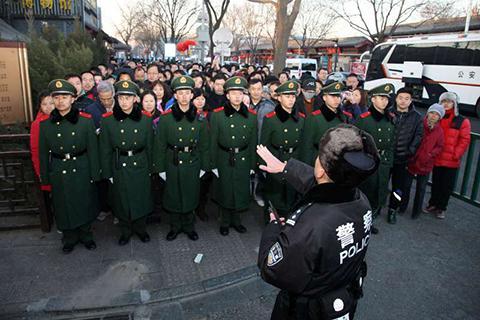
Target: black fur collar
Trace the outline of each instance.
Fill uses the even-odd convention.
[[[231,102],[227,102],[224,108],[225,115],[228,116],[232,115],[237,112],[238,113],[243,116],[243,117],[248,118],[248,110],[247,106],[243,104],[243,101],[238,111],[229,103]]]
[[[277,104],[275,108],[275,113],[278,118],[282,123],[286,121],[291,117],[295,122],[298,122],[299,119],[298,114],[295,107],[293,108],[291,113],[289,114],[288,112],[284,110],[280,104]]]
[[[392,117],[388,109],[385,109],[385,111],[383,114],[376,109],[375,107],[371,106],[369,109],[369,111],[374,119],[377,121],[381,121],[384,118],[391,122],[392,118]]]
[[[335,118],[339,118],[342,122],[345,122],[345,120],[341,111],[340,112],[340,107],[337,108],[337,112],[332,111],[330,108],[328,108],[326,104],[322,104],[320,107],[321,113],[329,123],[331,121]]]
[[[56,109],[53,110],[50,115],[50,118],[52,122],[59,122],[65,119],[71,123],[75,125],[78,121],[79,117],[79,113],[78,109],[72,106],[70,112],[68,113],[64,116],[60,115],[59,111]]]
[[[326,183],[322,184],[318,184],[311,188],[305,195],[301,201],[300,206],[310,202],[323,203],[336,203],[349,202],[354,200],[358,198],[359,194],[356,188],[341,187],[333,183]]]
[[[132,119],[134,121],[140,121],[142,114],[140,107],[136,104],[134,105],[132,110],[130,114],[127,114],[122,111],[121,107],[117,104],[113,107],[113,114],[115,118],[117,121],[124,120],[128,118]]]
[[[189,109],[185,112],[183,112],[180,108],[177,102],[176,102],[171,107],[173,116],[177,122],[181,121],[184,116],[190,122],[194,121],[196,117],[196,110],[193,104],[191,103],[190,102]]]

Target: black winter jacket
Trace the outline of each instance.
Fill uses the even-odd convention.
[[[394,122],[396,132],[394,158],[394,164],[405,164],[415,155],[416,151],[420,144],[423,134],[423,116],[417,111],[412,102],[407,112],[398,112],[395,105],[390,111],[395,115]]]

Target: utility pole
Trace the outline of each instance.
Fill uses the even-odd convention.
[[[469,0],[468,2],[467,9],[467,13],[466,17],[464,33],[465,35],[468,34],[472,11],[472,0]]]

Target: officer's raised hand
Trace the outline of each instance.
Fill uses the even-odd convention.
[[[262,145],[258,145],[257,148],[257,154],[263,159],[266,164],[267,165],[260,165],[259,167],[260,169],[268,172],[269,173],[280,173],[284,171],[286,164],[286,162],[282,162],[271,153],[268,149],[268,148]]]

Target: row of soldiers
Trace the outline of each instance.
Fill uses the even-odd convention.
[[[241,213],[249,209],[250,201],[250,183],[259,162],[256,153],[257,144],[264,145],[283,162],[295,157],[313,166],[318,159],[318,142],[325,131],[339,124],[351,122],[351,115],[339,110],[344,84],[336,82],[324,87],[322,93],[325,105],[307,117],[294,108],[298,85],[296,81],[287,81],[276,89],[278,103],[274,110],[265,116],[261,132],[257,132],[257,114],[242,103],[247,81],[241,77],[232,77],[226,81],[224,87],[228,102],[223,106],[219,106],[209,114],[205,111],[198,112],[192,103],[194,80],[184,74],[172,80],[175,101],[172,107],[161,115],[155,131],[152,126],[152,116],[137,104],[139,86],[128,80],[118,81],[115,85],[116,102],[113,111],[103,115],[100,131],[96,132],[91,116],[72,107],[77,90],[66,80],[54,80],[48,85],[56,109],[40,123],[39,151],[41,184],[50,185],[57,228],[63,232],[63,252],[70,253],[78,243],[83,243],[88,250],[96,249],[90,225],[98,214],[97,180],[109,180],[109,201],[121,230],[119,245],[125,245],[135,233],[143,243],[150,240],[146,225],[146,219],[153,209],[153,198],[162,197],[163,210],[168,213],[170,226],[167,240],[174,240],[182,231],[193,241],[197,240],[194,213],[199,204],[201,194],[207,192],[201,178],[208,172],[213,174],[212,199],[220,208],[220,234],[227,236],[231,227],[241,234],[247,231],[242,222]],[[385,199],[390,169],[393,159],[394,128],[390,114],[385,111],[394,87],[387,83],[370,91],[371,103],[370,111],[362,115],[356,124],[373,136],[381,157],[380,169],[361,186],[377,213]],[[298,198],[295,191],[277,175],[267,174],[264,183],[264,197],[284,218]],[[151,194],[152,179],[163,179],[165,187],[162,195]]]

